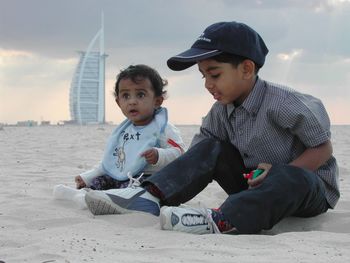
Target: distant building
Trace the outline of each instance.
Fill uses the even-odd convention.
[[[60,122],[59,125],[74,125],[78,124],[76,121],[72,120],[64,120]]]
[[[40,125],[43,126],[49,126],[51,124],[50,121],[41,121]]]
[[[30,127],[37,126],[38,124],[38,122],[33,120],[27,120],[23,121],[18,121],[16,125],[16,126],[25,127]]]
[[[105,123],[105,59],[107,55],[104,52],[104,29],[103,14],[102,17],[102,23],[101,28],[92,40],[85,52],[80,52],[80,59],[73,76],[70,91],[70,113],[72,122],[80,124],[99,123]]]

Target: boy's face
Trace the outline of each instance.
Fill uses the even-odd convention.
[[[203,60],[198,63],[199,70],[202,74],[205,81],[205,86],[208,91],[212,94],[214,99],[225,105],[230,103],[234,103],[241,104],[249,94],[253,86],[251,76],[246,74],[246,70],[245,63],[251,63],[246,61],[245,61],[240,64],[236,67],[229,63],[218,62],[212,59],[206,59],[208,60]]]
[[[116,101],[123,113],[134,125],[138,126],[142,126],[146,125],[151,122],[153,118],[154,110],[160,106],[163,101],[163,97],[156,97],[150,81],[151,80],[147,79],[141,79],[136,83],[129,79],[122,79],[119,83],[119,91],[117,96]]]

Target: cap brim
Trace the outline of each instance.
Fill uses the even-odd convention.
[[[212,57],[222,53],[222,51],[217,50],[213,50],[194,48],[190,48],[190,49],[175,56],[168,59],[167,64],[169,68],[175,71],[180,71],[188,68],[197,63],[198,61]]]

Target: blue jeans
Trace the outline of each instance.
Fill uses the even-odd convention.
[[[285,164],[273,165],[263,183],[257,187],[249,189],[243,174],[257,167],[246,168],[239,152],[234,146],[226,142],[222,142],[212,139],[205,139],[193,147],[180,157],[162,169],[145,180],[142,185],[146,186],[150,184],[157,187],[161,194],[161,205],[177,206],[188,201],[198,194],[214,179],[229,196],[220,207],[222,213],[239,232],[243,234],[257,233],[261,231],[270,229],[282,219],[289,216],[310,217],[326,212],[329,207],[326,200],[323,182],[316,174],[310,171]]]

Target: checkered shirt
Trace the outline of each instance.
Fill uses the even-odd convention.
[[[299,156],[306,148],[315,147],[331,139],[330,121],[327,113],[321,101],[313,96],[300,93],[287,87],[271,83],[258,78],[253,90],[241,105],[236,108],[233,104],[225,105],[216,102],[204,119],[199,133],[193,138],[192,145],[206,137],[215,138],[222,141],[229,141],[239,150],[247,168],[256,168],[259,163],[269,163],[273,164],[282,163],[288,164]],[[325,184],[327,201],[332,208],[336,205],[340,195],[339,190],[338,168],[336,160],[333,156],[315,172]]]

